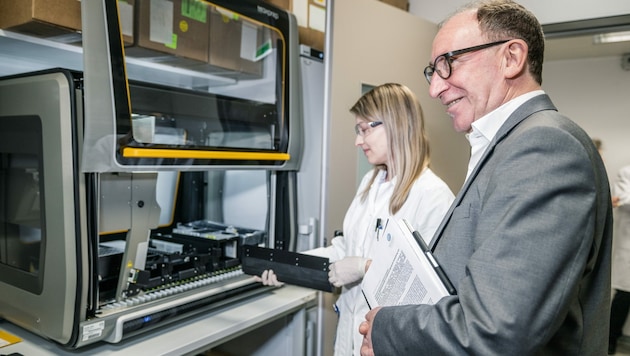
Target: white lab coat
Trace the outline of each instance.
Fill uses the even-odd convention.
[[[389,204],[396,177],[390,181],[385,181],[385,171],[381,171],[370,189],[368,199],[362,203],[360,195],[374,172],[370,171],[364,176],[355,196],[345,216],[343,224],[343,235],[332,239],[330,247],[308,251],[313,254],[326,257],[332,262],[342,259],[347,256],[360,256],[370,259],[375,251],[370,250],[376,237],[376,222],[379,218],[384,220],[390,217],[389,210]],[[430,241],[454,199],[453,194],[446,184],[429,169],[426,169],[415,182],[405,203],[394,217],[407,219],[422,235],[426,242]],[[369,310],[360,290],[360,282],[342,287],[341,293],[336,303],[339,315],[335,345],[335,356],[359,355],[362,337],[358,330],[360,323],[365,320],[365,315]]]
[[[618,207],[616,213],[614,232],[613,268],[612,273],[612,287],[623,291],[630,292],[630,166],[625,166],[618,172],[618,179],[613,188],[613,196],[617,196],[620,198]]]

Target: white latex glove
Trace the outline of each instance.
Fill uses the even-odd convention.
[[[258,276],[254,276],[254,279],[258,282],[262,282],[263,285],[272,286],[282,286],[284,283],[278,281],[277,277],[273,271],[274,270],[265,270],[260,277]]]
[[[336,287],[341,287],[341,286],[356,282],[362,279],[365,274],[366,264],[368,259],[362,257],[353,256],[349,257],[346,257],[333,263],[329,267],[329,282]]]

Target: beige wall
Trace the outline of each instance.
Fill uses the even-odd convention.
[[[354,145],[354,118],[348,110],[360,96],[362,84],[376,85],[388,82],[398,82],[406,85],[418,95],[423,108],[431,143],[433,168],[456,192],[463,182],[468,156],[469,147],[464,137],[454,132],[450,121],[440,103],[428,96],[428,86],[423,75],[423,70],[429,60],[432,39],[437,29],[434,24],[386,4],[372,0],[328,0],[331,20],[329,32],[331,36],[327,51],[329,71],[328,106],[328,153],[324,167],[326,180],[324,191],[325,196],[323,232],[329,242],[334,230],[341,229],[345,213],[357,189],[358,152]],[[336,325],[336,319],[331,306],[335,297],[326,293],[324,297],[324,316],[323,355],[331,355]]]
[[[423,108],[431,142],[433,169],[456,191],[463,182],[469,149],[465,137],[453,131],[450,120],[438,101],[428,96],[428,87],[422,72],[429,60],[432,39],[436,31],[436,25],[378,1],[352,0],[338,0],[333,2],[332,45],[330,56],[331,66],[329,99],[330,115],[328,180],[326,214],[326,236],[331,236],[333,230],[341,228],[345,212],[356,190],[357,150],[354,145],[354,118],[348,111],[352,104],[361,96],[361,84],[377,85],[387,82],[399,82],[408,86],[418,95]]]
[[[630,2],[626,0],[607,0],[603,1],[581,0],[557,0],[551,1],[529,0],[519,0],[518,2],[534,13],[542,24],[546,24],[595,18],[602,17],[612,16],[630,13]],[[409,0],[409,11],[421,17],[437,23],[443,19],[458,7],[468,2],[468,0],[453,0],[445,1],[423,0]]]

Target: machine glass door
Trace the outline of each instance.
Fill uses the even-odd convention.
[[[105,1],[99,8],[98,2],[84,4],[84,15],[91,21],[83,23],[86,93],[86,130],[84,171],[119,171],[137,168],[192,167],[269,167],[284,169],[299,167],[301,126],[289,124],[293,112],[299,109],[297,78],[298,54],[296,21],[294,16],[283,10],[255,1],[168,1],[137,1],[132,5]],[[96,24],[104,19],[109,32],[102,33]],[[109,122],[104,118],[110,111],[114,122]],[[102,58],[103,51],[111,53],[110,58]],[[126,19],[133,19],[132,25],[126,25]],[[134,29],[132,33],[125,30],[130,26]],[[102,100],[111,96],[112,101]]]
[[[124,48],[127,61],[144,64],[129,67],[128,75],[130,79],[146,81],[163,86],[189,89],[193,92],[203,93],[207,98],[207,104],[192,107],[180,102],[163,100],[154,104],[162,106],[168,103],[170,110],[157,110],[132,116],[130,128],[128,120],[120,120],[117,127],[121,133],[131,129],[132,137],[127,145],[135,147],[144,147],[151,144],[163,144],[156,132],[156,127],[182,128],[190,133],[182,147],[231,148],[279,151],[281,143],[281,132],[283,128],[282,111],[284,74],[282,70],[285,47],[283,35],[278,28],[264,18],[247,17],[247,7],[230,9],[210,2],[194,1],[142,1],[137,6],[137,37]],[[172,70],[163,71],[158,75],[151,75],[150,70],[158,67],[178,68],[174,76]],[[265,139],[260,138],[256,133],[265,133]],[[186,112],[194,108],[195,116]],[[132,111],[136,105],[132,96]],[[258,139],[247,139],[249,135]]]
[[[0,263],[1,279],[30,292],[39,294],[42,287],[41,278],[44,254],[42,247],[45,235],[44,213],[43,208],[44,190],[42,164],[41,123],[39,117],[30,115],[17,117],[1,117],[0,122],[0,199]]]

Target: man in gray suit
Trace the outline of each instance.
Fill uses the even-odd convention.
[[[416,305],[376,308],[368,313],[359,330],[364,336],[362,355],[604,355],[607,349],[610,294],[610,274],[612,215],[610,191],[604,165],[589,136],[573,122],[559,114],[547,95],[541,90],[544,38],[539,21],[527,10],[510,0],[497,0],[468,5],[441,24],[432,46],[432,62],[424,71],[430,86],[430,95],[443,103],[457,131],[465,132],[471,144],[471,160],[466,181],[431,242],[431,248],[457,290],[457,295],[445,297],[434,305]]]

